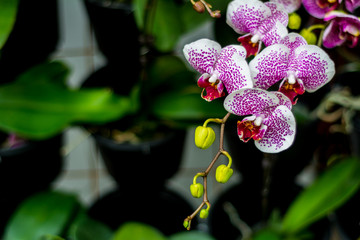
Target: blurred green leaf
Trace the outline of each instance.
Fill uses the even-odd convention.
[[[151,92],[159,90],[159,92],[163,93],[165,89],[163,88],[168,88],[179,91],[179,90],[188,86],[197,86],[195,75],[195,73],[191,71],[187,68],[185,64],[179,57],[171,55],[166,55],[156,58],[155,61],[149,66],[148,75],[148,81],[145,81],[146,87]]]
[[[179,38],[183,32],[183,29],[180,12],[177,6],[174,1],[164,0],[158,0],[156,8],[153,26],[153,30],[152,30],[155,42],[155,45],[158,50],[163,52],[170,51],[173,49]]]
[[[71,232],[72,232],[71,237],[72,235],[71,239],[76,240],[110,240],[113,234],[112,230],[107,226],[100,222],[90,218],[85,215],[82,217],[77,221],[73,224]]]
[[[131,98],[127,97],[117,96],[107,89],[80,89],[76,90],[70,89],[65,85],[65,80],[68,73],[67,67],[59,62],[52,62],[36,66],[20,76],[16,81],[9,84],[3,85],[0,88],[0,127],[3,131],[13,132],[25,137],[35,139],[41,139],[50,137],[58,133],[68,126],[75,123],[90,123],[99,124],[115,120],[136,110],[134,107],[139,105],[132,102]]]
[[[74,195],[55,192],[41,192],[30,197],[23,202],[22,202],[9,221],[5,229],[4,240],[28,240],[51,239],[50,236],[53,235],[55,240],[57,235],[61,236],[61,235],[72,220],[76,213],[80,211],[81,207],[80,203]]]
[[[216,239],[208,234],[199,231],[191,230],[193,231],[182,232],[174,234],[169,237],[169,240],[214,240]]]
[[[200,92],[192,93],[194,92],[177,92],[169,92],[157,98],[152,110],[153,113],[158,117],[164,119],[169,119],[177,121],[197,121],[199,120],[203,121],[207,118],[223,118],[227,113],[224,108],[221,99],[217,99],[211,102],[208,102],[201,98]]]
[[[48,235],[44,235],[38,240],[66,240],[62,238],[60,238],[62,237],[46,234]]]
[[[137,222],[128,222],[119,227],[119,228],[115,233],[112,239],[113,240],[162,240],[166,240],[166,238],[160,231],[153,227],[149,225],[143,223]]]
[[[279,234],[274,231],[268,230],[269,229],[264,229],[255,234],[255,237],[254,235],[253,240],[281,240],[283,239]]]
[[[341,205],[353,195],[360,188],[360,160],[351,158],[342,161],[330,168],[296,199],[290,207],[284,217],[282,228],[283,231],[288,234],[292,234],[304,229],[306,227],[323,217]]]
[[[12,30],[16,17],[18,2],[18,0],[1,0],[0,3],[0,49],[2,48]]]

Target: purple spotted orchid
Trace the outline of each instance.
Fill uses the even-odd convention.
[[[204,88],[201,95],[204,100],[211,101],[220,97],[225,96],[224,86],[228,93],[230,93],[234,91],[245,87],[250,88],[253,86],[248,65],[245,59],[246,55],[246,51],[244,47],[237,45],[230,45],[223,48],[217,42],[207,39],[201,39],[192,43],[185,45],[183,51],[185,57],[192,67],[202,74],[198,80],[198,86]]]
[[[269,92],[262,89],[253,88],[251,89],[241,89],[230,94],[226,98],[224,102],[224,106],[227,111],[233,114],[240,116],[251,115],[246,117],[242,121],[238,121],[237,126],[238,136],[242,141],[247,142],[251,139],[255,140],[255,145],[260,151],[270,153],[276,153],[285,150],[291,146],[294,140],[296,129],[296,124],[295,119],[291,111],[292,105],[290,100],[280,92]]]
[[[230,2],[227,9],[227,24],[232,27],[235,31],[243,36],[239,37],[238,40],[247,50],[247,56],[256,55],[260,50],[262,41],[266,47],[267,46],[277,43],[284,36],[288,33],[286,26],[288,23],[288,15],[283,6],[274,2],[268,2],[264,3],[258,0],[235,0]]]
[[[326,14],[332,11],[339,9],[340,5],[342,2],[342,0],[303,0],[303,5],[309,14],[317,18],[322,19],[324,18]],[[345,0],[345,7],[348,11],[352,13],[356,8],[360,6],[360,0]]]
[[[323,45],[327,48],[331,48],[345,44],[352,48],[356,46],[359,40],[360,32],[360,20],[358,17],[348,14],[336,11],[334,11],[327,14],[324,19],[326,21],[330,21],[330,23],[325,30],[323,36]]]
[[[267,89],[282,79],[279,90],[279,91],[283,93],[291,100],[294,105],[297,101],[295,97],[302,94],[306,91],[313,92],[317,90],[331,80],[335,73],[334,63],[327,54],[326,52],[319,47],[314,45],[308,45],[305,39],[300,35],[296,33],[290,33],[279,42],[281,43],[267,47],[250,62],[249,65],[251,73],[254,83],[254,87],[263,89]]]

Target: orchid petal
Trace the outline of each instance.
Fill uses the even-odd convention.
[[[347,41],[347,36],[353,36],[352,42],[350,43],[350,47],[355,47],[356,43],[357,44],[360,33],[360,20],[355,16],[347,14],[340,12],[334,11],[327,14],[324,19],[326,21],[331,21],[327,28],[325,30],[323,36],[323,43],[324,47],[328,48],[332,48],[341,45]]]
[[[301,5],[302,0],[271,0],[271,2],[274,2],[283,5],[284,8],[287,13],[292,13],[299,9]]]
[[[295,135],[296,125],[295,119],[291,111],[285,106],[278,106],[263,124],[268,126],[268,127],[264,136],[261,140],[255,141],[255,145],[260,151],[268,153],[276,153],[285,150],[291,146],[294,140]]]
[[[347,10],[352,13],[354,12],[354,10],[360,6],[360,0],[345,0],[345,5]]]
[[[287,72],[288,58],[290,51],[285,45],[280,44],[276,44],[266,48],[255,57],[249,64],[250,69],[253,79],[254,83],[254,87],[263,89],[267,89],[274,84],[287,76]]]
[[[260,39],[266,45],[264,46],[268,46],[279,43],[281,39],[287,35],[288,31],[286,27],[282,23],[278,21],[273,21],[275,20],[271,18],[269,19],[264,20],[259,28],[259,33],[262,35]]]
[[[271,18],[275,19],[275,20],[280,22],[282,25],[287,26],[288,24],[289,19],[288,14],[285,9],[283,5],[273,1],[271,2],[265,2],[264,4],[271,10],[272,16]]]
[[[334,63],[327,54],[326,52],[319,47],[314,45],[306,45],[298,47],[295,51],[296,58],[295,65],[289,67],[293,68],[294,73],[296,70],[296,76],[303,81],[305,88],[308,92],[314,92],[327,83],[331,80],[335,73],[335,68]]]
[[[275,94],[278,97],[279,101],[279,105],[283,105],[287,107],[288,107],[289,110],[291,110],[293,105],[290,99],[282,93],[278,91],[274,92],[271,93]]]
[[[214,41],[207,39],[201,39],[184,46],[183,52],[185,57],[192,67],[193,67],[199,72],[203,74],[204,73],[212,74],[214,69],[214,65],[216,61],[220,54],[221,48],[220,44]]]
[[[272,15],[271,11],[265,4],[258,0],[251,0],[253,1],[245,0],[234,0],[228,4],[227,13],[227,17],[226,21],[228,25],[234,29],[237,33],[241,34],[250,33],[254,34],[254,32],[262,21]]]
[[[298,47],[303,45],[307,45],[307,41],[301,35],[297,33],[292,33],[294,32],[290,33],[281,40],[280,43],[285,45],[286,46],[292,51],[296,49]]]
[[[321,19],[323,19],[326,13],[331,12],[331,11],[336,9],[339,5],[338,1],[335,1],[327,6],[320,6],[316,0],[302,0],[303,5],[307,12],[314,17]]]
[[[222,49],[220,56],[217,62],[215,67],[215,71],[218,72],[218,77],[224,84],[226,89],[229,94],[234,91],[243,88],[253,88],[253,83],[250,75],[250,71],[246,60],[245,59],[246,55],[246,51],[244,47],[237,45],[231,45]]]
[[[266,113],[266,109],[279,105],[279,99],[276,95],[269,92],[265,90],[259,89],[254,89],[244,88],[233,92],[226,97],[224,103],[224,108],[229,112],[233,114],[241,116],[253,114],[258,113]]]

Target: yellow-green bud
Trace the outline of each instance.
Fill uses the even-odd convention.
[[[202,149],[206,149],[211,146],[215,139],[215,133],[213,129],[209,127],[199,126],[198,126],[195,131],[195,144],[198,148]]]
[[[205,219],[208,217],[209,213],[210,212],[206,209],[202,209],[200,212],[200,218]]]
[[[192,196],[196,198],[200,198],[203,194],[204,192],[204,188],[202,184],[198,183],[194,184],[192,184],[190,185],[190,189]]]
[[[233,169],[225,165],[221,165],[217,167],[216,172],[216,180],[220,183],[225,183],[229,180],[233,173]]]
[[[184,220],[183,224],[184,228],[188,229],[190,225],[190,222],[188,220]]]
[[[315,45],[317,41],[317,38],[315,34],[307,29],[302,29],[300,33],[301,36],[303,36],[309,45]]]
[[[296,30],[300,28],[301,22],[301,17],[296,13],[292,13],[289,15],[289,19],[288,26],[291,30],[292,29]]]

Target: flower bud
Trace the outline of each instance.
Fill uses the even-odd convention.
[[[196,198],[200,198],[203,194],[204,192],[204,188],[202,184],[198,183],[194,184],[192,184],[190,185],[190,189],[192,196]]]
[[[185,219],[183,223],[184,228],[188,229],[190,225],[190,222],[189,221]]]
[[[202,2],[198,1],[197,2],[196,1],[194,5],[193,3],[193,7],[195,11],[199,13],[203,13],[205,11],[205,7]]]
[[[233,169],[225,165],[221,165],[217,167],[216,172],[216,180],[220,183],[225,183],[229,180],[233,173]]]
[[[317,38],[315,34],[307,29],[302,29],[300,33],[301,36],[303,36],[309,45],[315,45],[317,41]]]
[[[208,217],[209,213],[210,212],[206,209],[202,209],[200,212],[200,218],[205,219]]]
[[[301,17],[296,13],[291,13],[289,16],[289,21],[288,26],[291,30],[292,29],[296,30],[300,28],[301,22]]]
[[[215,133],[213,129],[209,127],[199,126],[198,126],[195,131],[195,144],[198,148],[202,149],[206,149],[212,145],[212,144],[215,140]]]

